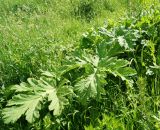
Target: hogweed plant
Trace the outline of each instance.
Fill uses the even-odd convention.
[[[12,92],[11,97],[3,108],[2,111],[2,118],[6,124],[22,124],[20,128],[24,127],[23,122],[29,125],[27,128],[42,129],[113,129],[121,129],[134,130],[132,129],[145,130],[156,129],[159,125],[159,117],[155,116],[159,113],[160,85],[160,78],[159,74],[160,70],[160,46],[159,42],[160,26],[160,13],[158,9],[151,8],[150,11],[144,11],[141,15],[124,20],[116,26],[103,27],[95,29],[91,29],[83,35],[80,45],[71,51],[66,52],[59,65],[54,65],[52,71],[44,71],[39,79],[37,78],[29,78],[27,82],[23,82],[18,85],[13,85],[10,90]]]

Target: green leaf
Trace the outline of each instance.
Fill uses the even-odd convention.
[[[75,90],[78,91],[78,95],[79,95],[81,101],[84,103],[90,98],[100,98],[100,93],[101,95],[104,91],[104,90],[99,77],[95,74],[96,73],[92,74],[83,79],[80,80],[80,82],[79,80],[75,86]]]
[[[136,74],[136,71],[130,67],[128,67],[129,63],[129,61],[122,59],[117,59],[117,57],[113,57],[108,53],[105,54],[107,56],[99,58],[99,55],[87,54],[85,50],[77,59],[83,63],[85,63],[85,67],[84,65],[85,71],[85,75],[81,77],[75,85],[75,91],[77,91],[77,94],[80,98],[81,102],[85,103],[89,98],[93,98],[97,100],[101,98],[101,96],[104,92],[104,87],[106,83],[107,79],[106,79],[106,74],[111,74],[115,76],[116,78],[117,76],[120,77],[124,82],[125,80],[127,84],[128,82],[131,87],[132,83],[128,77]],[[108,79],[108,80],[112,80],[110,79]]]
[[[65,96],[70,95],[73,93],[73,89],[69,86],[60,86],[57,90],[56,94],[54,91],[50,93],[49,93],[48,97],[48,101],[52,101],[51,102],[49,106],[49,110],[51,111],[54,110],[53,113],[53,115],[59,115],[61,114],[63,109],[64,109],[64,106],[69,104],[68,98],[67,100],[65,97]]]
[[[105,57],[107,58],[104,58],[100,61],[99,66],[103,68],[103,70],[107,71],[109,73],[113,74],[114,76],[118,76],[123,80],[128,80],[128,78],[126,77],[136,75],[136,71],[130,67],[127,67],[128,64],[129,66],[129,62],[126,60],[122,59],[118,59],[115,57],[110,57],[112,58]]]
[[[122,75],[126,77],[127,76],[131,76],[136,75],[136,71],[130,67],[127,67],[123,68],[119,68],[117,71]]]
[[[115,56],[119,54],[124,53],[124,50],[119,44],[116,40],[117,39],[113,39],[112,41],[108,43],[104,42],[101,43],[97,45],[97,49],[98,55],[100,58],[111,57]]]
[[[117,71],[118,68],[127,66],[129,63],[127,60],[119,59],[116,58],[118,57],[114,57],[108,58],[110,57],[106,57],[102,59],[101,60],[99,64],[100,67],[105,67],[106,69],[110,69],[115,70],[116,69]]]
[[[38,112],[41,107],[40,101],[41,102],[43,98],[39,95],[29,95],[19,94],[15,96],[14,96],[12,100],[9,101],[7,105],[9,107],[4,109],[3,110],[2,114],[4,115],[3,118],[5,121],[5,123],[12,123],[16,122],[24,113],[26,116],[26,120],[31,123],[32,122],[33,122],[35,118],[39,118],[39,112]]]
[[[28,83],[23,82],[19,85],[13,85],[11,88],[11,90],[15,90],[17,92],[23,92],[32,91],[34,89],[30,87],[26,84]]]
[[[129,47],[127,42],[124,38],[124,36],[119,36],[117,39],[121,47],[125,47],[123,48],[128,49]]]
[[[26,120],[31,123],[35,121],[40,116],[39,114],[40,109],[41,111],[41,106],[44,105],[42,101],[47,99],[50,103],[48,107],[51,112],[53,109],[53,115],[57,116],[61,114],[63,109],[64,109],[64,106],[68,104],[68,99],[67,97],[72,95],[73,93],[72,89],[71,87],[66,85],[66,84],[68,81],[66,80],[60,84],[57,84],[55,79],[53,78],[46,78],[44,77],[39,80],[29,78],[27,83],[20,84],[19,86],[17,85],[13,88],[17,91],[15,92],[22,92],[24,93],[22,94],[18,94],[16,95],[8,102],[7,107],[2,110],[3,120],[4,118],[5,123],[13,123],[17,121],[22,115],[25,115],[26,116]],[[29,92],[25,93],[24,92],[28,91]],[[22,88],[20,90],[21,86],[22,85]],[[28,87],[29,89],[26,88]],[[23,89],[24,89],[24,91],[22,90]]]

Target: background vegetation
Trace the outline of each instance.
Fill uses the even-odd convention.
[[[0,76],[1,85],[6,85],[20,82],[31,76],[37,75],[39,69],[49,69],[49,66],[55,63],[53,55],[55,52],[55,46],[59,48],[59,46],[64,45],[69,47],[74,45],[78,43],[83,32],[85,32],[88,28],[95,27],[102,25],[109,18],[114,21],[118,21],[117,16],[119,19],[123,12],[123,7],[120,5],[123,4],[118,2],[119,6],[110,1],[85,1],[73,0],[75,1],[65,0],[58,1],[48,0],[7,0],[0,2],[0,26],[1,34],[0,32],[1,42],[1,55],[0,59],[1,63],[1,78]],[[120,11],[115,11],[117,7],[121,7]],[[111,16],[115,13],[116,15]]]
[[[143,130],[155,130],[160,129],[159,101],[160,83],[159,69],[160,61],[160,48],[159,43],[160,25],[159,1],[153,0],[60,0],[6,0],[0,2],[0,99],[1,116],[0,121],[0,125],[2,129],[10,129],[14,130],[31,129],[83,129],[90,130],[95,129],[124,130],[130,130],[134,129]],[[41,100],[42,104],[39,118],[34,117],[34,122],[23,116],[16,122],[16,114],[9,118],[7,112],[10,111],[9,116],[14,113],[14,108],[18,109],[20,105],[19,101],[25,102],[25,96],[34,94],[32,90],[26,90],[26,88],[35,87],[37,93],[48,90],[47,85],[42,80],[47,82],[51,85],[60,86],[58,99],[64,103],[60,97],[66,95],[65,97],[69,103],[64,109],[59,116],[52,112],[54,109],[47,108],[49,104],[53,100],[46,96]],[[90,89],[90,93],[86,93],[85,86],[94,72],[96,81],[91,83],[91,88],[98,86],[96,90]],[[10,85],[23,83],[21,82],[28,82],[24,86],[20,85],[19,87]],[[109,59],[117,65],[104,66],[110,64]],[[102,86],[104,92],[101,93],[99,86]],[[43,82],[42,90],[38,87]],[[33,78],[33,81],[27,81],[28,78]],[[124,73],[119,70],[124,68]],[[63,88],[67,85],[71,87]],[[102,78],[96,78],[100,75]],[[98,59],[98,66],[96,63]],[[12,124],[5,124],[6,122]]]

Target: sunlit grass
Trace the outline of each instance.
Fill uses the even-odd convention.
[[[13,84],[17,84],[25,80],[29,77],[39,77],[41,70],[52,70],[54,65],[61,64],[60,62],[63,58],[63,55],[69,50],[78,45],[81,41],[82,34],[91,28],[95,28],[110,24],[115,25],[122,19],[134,14],[139,14],[144,9],[148,9],[153,4],[158,4],[159,0],[59,0],[1,0],[0,3],[0,86],[7,87]],[[158,104],[160,104],[159,99],[160,90],[159,87],[160,83],[159,72],[155,77],[150,79],[150,84],[147,83],[147,77],[142,75],[138,75],[136,83],[138,91],[131,91],[129,94],[130,98],[134,100],[130,103],[131,107],[127,107],[126,97],[121,90],[121,84],[114,87],[108,88],[108,97],[107,102],[110,98],[116,101],[112,104],[117,107],[112,111],[116,113],[118,107],[122,113],[118,117],[115,115],[104,115],[104,119],[100,123],[100,128],[109,123],[111,123],[111,128],[120,128],[124,129],[124,124],[127,130],[132,130],[135,128],[149,130],[148,125],[149,122],[156,122],[156,128],[159,129],[159,116],[157,112],[159,109]],[[141,72],[141,68],[135,68]],[[90,130],[94,126],[89,126]],[[138,120],[141,114],[141,120]],[[112,126],[115,122],[115,127]],[[157,116],[154,116],[156,112]],[[151,124],[152,127],[155,124]],[[160,61],[159,58],[156,59]]]

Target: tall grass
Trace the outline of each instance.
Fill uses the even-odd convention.
[[[0,69],[0,85],[7,85],[19,82],[24,80],[28,77],[38,75],[38,69],[49,69],[51,64],[54,64],[54,60],[55,52],[54,47],[60,45],[73,46],[77,44],[83,32],[92,27],[97,27],[101,25],[108,19],[114,21],[118,21],[117,17],[120,18],[123,14],[121,3],[115,4],[116,1],[100,0],[101,1],[95,0],[63,0],[59,1],[47,0],[8,0],[4,1],[0,1],[0,32],[0,62],[1,60]],[[87,8],[91,9],[88,13]]]
[[[128,14],[128,16],[139,15],[143,9],[147,9],[152,3],[158,3],[158,0],[7,0],[3,1],[1,0],[0,3],[0,85],[2,89],[12,84],[16,84],[26,80],[29,77],[39,77],[41,70],[52,70],[54,65],[60,64],[66,53],[76,47],[81,41],[81,37],[83,32],[92,27],[96,28],[105,24],[119,24],[118,21]],[[124,129],[124,125],[127,130],[131,130],[136,128],[145,130],[149,129],[147,124],[151,123],[150,126],[153,126],[152,122],[156,122],[157,129],[160,128],[159,120],[160,116],[158,113],[159,108],[160,80],[158,71],[155,76],[151,78],[146,76],[140,66],[137,65],[137,70],[140,74],[136,82],[137,90],[130,93],[130,98],[132,99],[130,108],[128,109],[125,95],[121,90],[121,85],[114,86],[115,83],[109,83],[114,85],[113,87],[107,88],[107,96],[108,98],[106,102],[113,105],[113,109],[111,110],[112,105],[108,107],[114,114],[108,112],[108,115],[104,115],[103,120],[100,120],[99,127],[101,128],[110,123],[109,128],[112,129]],[[1,104],[0,108],[2,108],[9,95],[4,96],[4,92],[0,94],[4,98],[0,98]],[[118,107],[121,111],[121,115],[117,117],[115,113],[119,114],[118,111]],[[94,129],[92,125],[85,128],[88,129]],[[142,59],[137,59],[137,62],[142,62]],[[158,56],[157,60],[160,64],[160,59]],[[139,54],[138,49],[137,52]]]

